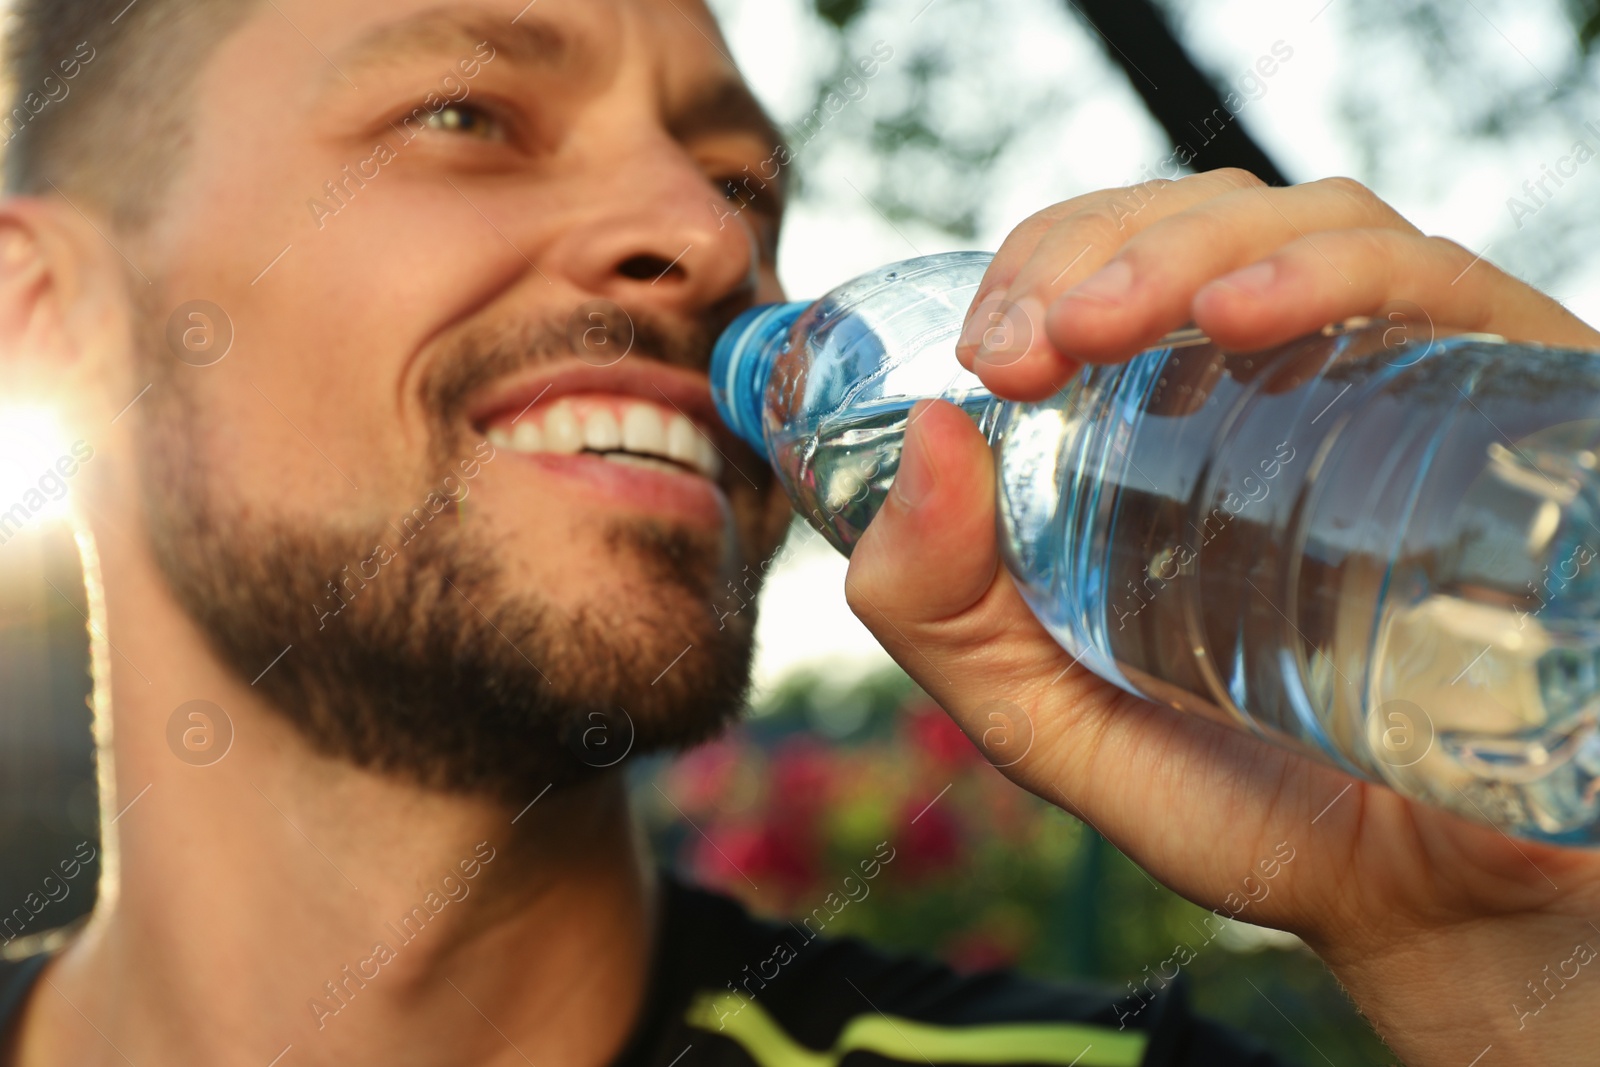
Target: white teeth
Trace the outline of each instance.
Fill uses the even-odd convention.
[[[661,415],[655,408],[643,404],[630,406],[625,412],[622,423],[622,446],[631,453],[665,454],[666,450],[666,432]]]
[[[712,442],[702,435],[699,439],[698,454],[693,464],[710,479],[715,480],[720,477],[722,470],[722,458]]]
[[[595,408],[588,411],[584,420],[584,445],[587,449],[604,452],[619,449],[622,445],[622,433],[615,415],[608,408]]]
[[[560,454],[577,454],[583,447],[583,433],[576,416],[571,407],[565,404],[556,404],[544,419],[545,449]]]
[[[713,442],[688,417],[668,412],[649,402],[598,403],[581,400],[559,400],[549,405],[541,415],[527,412],[512,426],[497,425],[487,432],[488,441],[496,447],[524,453],[576,454],[585,450],[603,454],[604,459],[631,466],[678,473],[686,466],[713,480],[720,476],[723,462]]]
[[[613,452],[606,454],[603,458],[608,461],[625,465],[673,473],[682,473],[682,469],[669,461],[623,452]]]
[[[699,454],[700,434],[691,421],[681,415],[674,415],[668,422],[666,430],[666,452],[669,458],[685,464],[696,464]]]
[[[527,453],[540,451],[543,446],[543,436],[537,424],[531,419],[518,421],[512,436],[512,448],[516,451]]]

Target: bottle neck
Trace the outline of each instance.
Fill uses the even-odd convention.
[[[787,350],[793,324],[811,305],[806,302],[759,305],[745,311],[723,332],[714,349],[711,368],[711,388],[716,409],[725,423],[737,436],[770,461],[770,451],[767,445],[764,412],[767,387],[775,361]]]

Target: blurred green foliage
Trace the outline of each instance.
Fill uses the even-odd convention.
[[[858,190],[893,224],[914,220],[968,241],[976,236],[984,203],[982,178],[1041,108],[1067,106],[1065,95],[1046,82],[1033,82],[1038,94],[1020,98],[1014,85],[1006,96],[1012,107],[988,107],[995,84],[992,70],[985,86],[974,85],[969,78],[975,63],[992,62],[992,56],[974,50],[972,41],[956,41],[931,31],[931,24],[907,26],[903,14],[886,29],[875,17],[885,5],[873,0],[812,0],[818,26],[825,30],[826,54],[815,65],[810,113],[821,113],[829,97],[858,82],[858,62],[888,36],[895,55],[885,66],[892,73],[874,80],[826,135],[829,147],[848,143],[869,148],[871,154],[853,163],[854,178],[867,184]],[[988,14],[983,0],[937,0],[939,17],[981,23]],[[807,150],[789,180],[803,188],[815,156]]]
[[[823,163],[843,157],[851,185],[894,225],[925,224],[965,241],[983,232],[997,168],[1028,165],[1010,150],[1041,129],[1041,120],[1087,104],[1121,73],[1066,57],[1054,68],[1018,62],[1016,41],[1006,36],[1005,11],[1024,10],[1036,17],[1042,5],[997,5],[991,0],[809,0],[827,54],[815,62],[813,110],[850,74],[851,65],[878,37],[890,37],[898,55],[868,96],[829,127],[821,144],[804,152],[793,176],[803,191]],[[1525,148],[1545,136],[1558,143],[1600,116],[1600,71],[1595,54],[1600,37],[1600,0],[1476,0],[1466,6],[1446,0],[1335,0],[1294,41],[1337,33],[1347,53],[1362,59],[1328,88],[1349,147],[1359,161],[1349,172],[1375,189],[1447,186],[1432,175],[1449,173],[1463,149],[1497,145],[1526,158],[1527,173],[1537,175],[1543,149]],[[1496,242],[1495,261],[1547,290],[1593,264],[1592,227],[1600,224],[1600,198],[1574,195],[1516,232],[1517,241]],[[1207,53],[1191,26],[1216,20],[1212,0],[1153,0],[1202,70],[1225,83],[1234,60]],[[1087,40],[1098,39],[1074,0],[1045,0]],[[1569,25],[1568,47],[1546,36],[1551,22]],[[1093,145],[1062,144],[1047,150],[1069,154],[1095,151]],[[1117,172],[1131,178],[1144,160],[1134,160]],[[1293,172],[1299,181],[1324,176]],[[1499,207],[1491,195],[1484,210]]]
[[[1586,56],[1592,54],[1600,37],[1600,0],[1566,0],[1574,22],[1580,47]]]
[[[868,5],[866,0],[815,0],[815,6],[818,16],[826,22],[839,30],[844,30],[864,12]]]

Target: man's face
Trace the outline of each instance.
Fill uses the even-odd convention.
[[[747,672],[751,610],[729,615],[728,585],[772,550],[787,515],[763,466],[716,424],[704,373],[715,332],[748,303],[775,298],[776,187],[742,207],[725,188],[772,157],[772,137],[726,56],[712,18],[692,0],[489,0],[434,6],[423,0],[281,0],[258,8],[221,43],[198,78],[184,171],[165,197],[145,251],[141,364],[156,384],[137,412],[146,508],[157,557],[185,607],[245,682],[292,645],[259,685],[325,750],[447,787],[519,792],[517,779],[562,771],[551,750],[607,725],[610,750],[578,753],[580,763],[601,764],[637,731],[642,747],[702,737],[738,703]]]

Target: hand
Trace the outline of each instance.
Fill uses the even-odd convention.
[[[1294,187],[1270,189],[1246,172],[1226,170],[1091,194],[1046,209],[1021,224],[1003,244],[982,283],[956,355],[1001,397],[1024,400],[1048,396],[1086,363],[1121,362],[1191,321],[1225,348],[1251,352],[1303,336],[1331,323],[1397,306],[1423,309],[1436,325],[1579,348],[1600,345],[1600,335],[1549,297],[1516,281],[1453,241],[1425,236],[1362,185],[1338,177]],[[1002,343],[996,351],[979,348],[985,338]]]
[[[1175,891],[1223,914],[1296,932],[1320,953],[1405,1063],[1465,1066],[1493,1045],[1491,1064],[1561,1062],[1592,1054],[1600,1013],[1600,934],[1600,854],[1537,846],[1413,802],[1247,736],[1133,697],[1077,666],[1037,622],[997,560],[992,457],[970,421],[950,404],[921,405],[911,423],[894,489],[854,553],[846,589],[853,609],[906,670],[992,755],[997,700],[1021,709],[1033,733],[1026,757],[1004,769],[1017,783],[1079,815]],[[1550,300],[1451,243],[1422,235],[1361,186],[1340,179],[1275,190],[1240,172],[1214,172],[1180,181],[1094,194],[1049,209],[1018,227],[993,263],[974,308],[999,291],[1034,328],[1006,350],[980,351],[981,319],[959,354],[1002,397],[1046,396],[1086,361],[1121,361],[1189,320],[1230,348],[1259,349],[1401,300],[1424,309],[1436,324],[1548,343],[1600,347],[1600,336]]]

